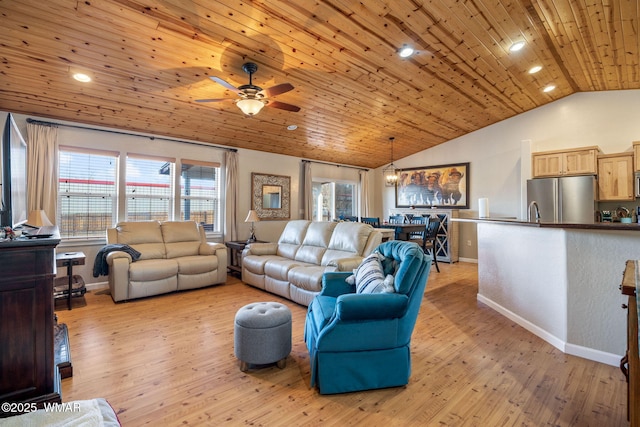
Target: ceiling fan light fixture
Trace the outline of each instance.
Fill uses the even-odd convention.
[[[244,114],[249,116],[253,116],[259,113],[265,104],[263,101],[256,99],[241,99],[236,104]]]

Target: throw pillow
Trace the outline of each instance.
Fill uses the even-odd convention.
[[[349,284],[356,284],[356,293],[390,293],[395,291],[394,286],[394,277],[390,275],[385,276],[383,271],[382,262],[383,256],[378,253],[372,253],[363,260],[356,270],[354,270],[354,274],[346,279]]]

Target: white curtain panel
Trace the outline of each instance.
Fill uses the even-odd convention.
[[[312,178],[312,170],[310,162],[304,162],[304,219],[309,220],[313,220],[313,201]]]
[[[225,154],[225,168],[226,172],[225,177],[226,188],[225,195],[225,202],[224,241],[236,241],[238,238],[237,196],[238,190],[238,153],[234,151],[227,151]]]
[[[369,186],[368,182],[369,172],[365,170],[359,171],[360,183],[360,217],[369,217],[369,211],[370,213],[369,204]]]
[[[37,124],[27,123],[27,140],[28,152],[27,157],[28,185],[28,193],[27,208],[29,212],[33,210],[44,210],[48,218],[55,224],[57,223],[58,168],[57,141],[58,127]]]

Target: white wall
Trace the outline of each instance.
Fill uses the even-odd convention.
[[[530,178],[530,152],[598,145],[605,154],[632,150],[632,141],[640,140],[640,90],[578,93],[447,142],[440,145],[394,162],[398,168],[406,168],[464,162],[470,162],[470,211],[460,211],[461,217],[477,216],[478,198],[489,197],[491,216],[509,216],[522,218],[526,180]],[[384,187],[380,167],[375,182],[380,197],[373,211],[382,213],[395,206],[395,194],[393,189]],[[460,226],[460,247],[461,257],[467,257],[470,249],[466,244],[467,240],[473,238],[473,247],[476,247],[474,226]],[[398,135],[396,144],[402,144],[402,138]]]

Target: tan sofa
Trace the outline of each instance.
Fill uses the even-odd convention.
[[[131,255],[122,251],[109,252],[106,256],[109,271],[108,278],[112,298],[115,302],[181,290],[197,288],[226,282],[227,273],[227,250],[225,245],[207,242],[203,228],[193,221],[144,221],[140,222],[119,222],[115,228],[107,229],[107,244],[125,244],[141,253],[139,260],[133,261]]]
[[[307,307],[322,287],[322,276],[325,271],[350,271],[357,267],[365,256],[371,253],[381,242],[382,234],[367,224],[352,222],[314,222],[303,220],[294,220],[288,222],[277,243],[253,243],[244,248],[242,260],[242,281],[248,284],[284,297]]]

